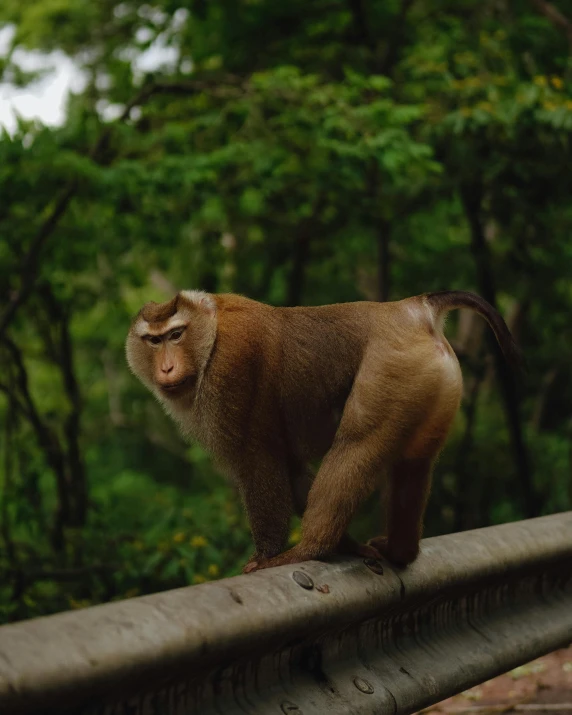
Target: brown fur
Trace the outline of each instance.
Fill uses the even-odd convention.
[[[520,368],[522,364],[522,356],[507,326],[502,317],[486,300],[475,294],[463,291],[443,291],[427,294],[425,298],[441,313],[457,308],[468,308],[477,312],[486,319],[495,335],[506,361],[514,368]]]
[[[158,304],[153,302],[146,304],[141,310],[140,314],[143,319],[149,322],[156,323],[163,323],[176,314],[178,302],[178,294],[170,301],[162,304]]]
[[[133,324],[126,343],[128,361],[134,373],[149,387],[186,434],[197,439],[214,455],[221,468],[238,484],[248,513],[256,550],[245,571],[321,557],[335,550],[375,556],[382,553],[396,563],[407,564],[417,556],[433,464],[444,443],[461,399],[462,380],[457,358],[442,333],[442,314],[460,304],[476,309],[490,319],[492,307],[473,294],[433,294],[391,303],[364,302],[305,308],[275,308],[238,296],[182,293],[164,306],[145,306]],[[375,489],[383,472],[389,474],[388,537],[373,539],[368,546],[355,544],[345,532],[359,504]],[[293,510],[303,515],[301,543],[283,553]],[[168,339],[169,325],[178,320],[187,326],[176,345]],[[494,331],[503,339],[510,335],[498,313]],[[150,346],[143,333],[164,336],[160,346]],[[315,478],[308,464],[323,459]],[[175,384],[186,377],[185,383],[168,392],[161,385]]]

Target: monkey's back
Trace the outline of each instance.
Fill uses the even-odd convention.
[[[210,414],[221,416],[210,425],[211,438],[232,453],[242,444],[263,442],[279,453],[289,453],[301,460],[322,457],[331,445],[356,377],[365,364],[371,370],[373,392],[382,381],[392,385],[392,391],[403,393],[407,388],[405,376],[427,371],[434,347],[429,330],[418,331],[425,312],[419,298],[390,303],[360,302],[311,307],[276,308],[234,295],[217,296],[218,318],[218,335],[208,371],[207,389],[200,399],[209,405]],[[412,359],[411,340],[418,342],[417,358]],[[224,425],[224,433],[217,432],[216,421]]]

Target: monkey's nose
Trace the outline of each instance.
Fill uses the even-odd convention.
[[[165,374],[169,374],[173,369],[174,367],[175,366],[171,365],[166,367],[161,367],[161,371]]]

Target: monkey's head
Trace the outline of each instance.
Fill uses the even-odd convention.
[[[216,335],[216,320],[217,306],[213,296],[199,291],[181,291],[171,300],[161,304],[150,302],[141,309],[131,325],[126,342],[126,355],[130,370],[163,402],[180,399],[185,396],[194,395],[197,382],[205,367],[213,347]]]

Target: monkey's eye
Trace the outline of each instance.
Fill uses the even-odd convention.
[[[162,343],[161,338],[162,337],[157,336],[149,336],[147,339],[149,343],[155,346],[157,346]]]
[[[181,337],[183,333],[183,330],[176,330],[170,334],[169,339],[174,341],[178,341]]]

